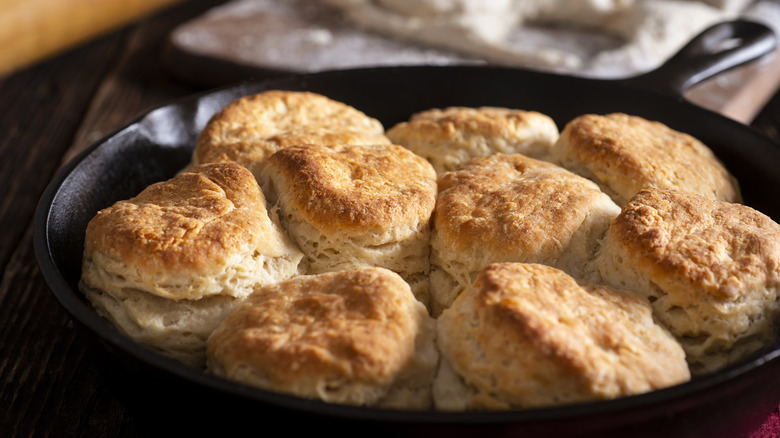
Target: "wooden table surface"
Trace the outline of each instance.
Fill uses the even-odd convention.
[[[202,91],[201,87],[180,83],[167,74],[158,61],[162,45],[171,29],[222,2],[212,0],[181,3],[150,17],[0,80],[0,187],[5,187],[0,206],[0,265],[3,274],[0,284],[0,436],[136,437],[197,431],[216,423],[228,425],[238,416],[256,417],[255,432],[263,432],[266,413],[226,411],[232,418],[212,422],[214,413],[187,402],[186,389],[160,381],[140,379],[74,324],[52,295],[40,274],[33,252],[32,219],[39,198],[57,169],[78,151],[125,124],[140,113],[179,97]],[[780,96],[778,92],[751,125],[780,143]]]

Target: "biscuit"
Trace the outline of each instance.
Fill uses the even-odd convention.
[[[304,145],[285,148],[269,157],[262,181],[264,191],[274,209],[278,209],[282,225],[304,254],[304,272],[315,274],[364,266],[380,266],[398,273],[411,284],[415,294],[423,303],[428,304],[428,286],[430,219],[435,203],[436,189],[435,172],[428,162],[403,147],[395,145],[354,146],[350,145],[329,146]]]
[[[224,295],[215,295],[196,300],[171,300],[138,290],[124,289],[111,294],[82,284],[80,288],[96,310],[98,314],[110,321],[117,329],[133,340],[179,362],[201,369],[205,368],[205,344],[208,337],[220,322],[238,308],[243,299]]]
[[[431,238],[431,278],[432,311],[434,315],[450,305],[461,290],[473,282],[478,272],[490,263],[505,262],[540,263],[557,267],[577,277],[591,276],[589,263],[593,259],[600,239],[620,209],[592,182],[555,165],[516,154],[507,155],[497,154],[489,157],[473,159],[459,169],[441,176]]]
[[[384,128],[379,121],[350,106],[315,93],[275,90],[271,90],[234,100],[212,117],[202,131],[197,142],[192,161],[192,166],[200,163],[230,161],[236,162],[248,168],[258,178],[266,158],[276,151],[287,146],[303,144],[387,144],[391,142],[384,135]]]
[[[192,342],[183,340],[183,355],[191,355],[196,363],[202,355],[206,337],[217,323],[258,285],[279,281],[296,275],[303,256],[267,213],[265,200],[255,179],[248,170],[234,163],[219,163],[198,166],[167,181],[151,185],[134,198],[119,202],[97,213],[87,226],[80,287],[101,313],[132,338],[176,356],[182,352],[170,351],[177,343],[169,339],[181,332],[193,337]]]
[[[666,330],[654,323],[649,302],[634,294],[576,280],[553,267],[535,264],[507,263],[487,266],[476,279],[437,320],[437,340],[441,355],[441,366],[433,385],[435,407],[440,410],[499,409],[534,407],[608,399],[651,391],[688,381],[690,377],[682,348]]]
[[[596,269],[606,283],[615,287],[632,290],[650,299],[657,319],[680,341],[686,351],[692,372],[698,374],[716,370],[764,346],[774,338],[780,303],[777,296],[780,279],[780,226],[768,217],[746,206],[711,200],[694,194],[670,190],[644,189],[632,199],[610,227],[595,264]]]
[[[260,287],[229,317],[214,331],[208,341],[208,368],[216,375],[262,388],[335,403],[417,409],[428,409],[431,405],[431,385],[439,355],[434,345],[435,323],[423,305],[415,299],[408,285],[397,274],[382,268],[359,268],[352,270],[299,277],[272,285]]]
[[[553,161],[574,172],[594,181],[621,206],[643,188],[656,187],[663,189],[673,189],[697,193],[708,198],[730,202],[740,202],[741,198],[737,182],[708,147],[690,135],[676,131],[661,123],[621,113],[603,115],[588,114],[577,117],[566,125],[551,153]]]
[[[540,159],[546,158],[559,135],[558,129],[554,121],[546,115],[536,112],[494,107],[467,108],[463,107],[451,107],[443,109],[433,109],[414,114],[409,121],[400,123],[388,130],[387,135],[393,143],[402,145],[430,161],[438,174],[453,170],[472,158],[489,156],[495,153],[518,153]]]

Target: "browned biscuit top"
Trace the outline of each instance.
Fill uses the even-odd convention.
[[[321,381],[342,384],[346,381],[365,384],[386,385],[409,361],[415,350],[415,339],[418,329],[415,313],[409,309],[416,304],[407,284],[398,276],[383,268],[366,268],[296,278],[257,289],[234,314],[227,319],[212,335],[208,343],[208,355],[225,369],[250,367],[277,389],[292,387],[318,387]]]
[[[414,114],[409,121],[399,123],[388,130],[387,135],[394,143],[402,145],[430,161],[438,174],[456,169],[471,158],[488,156],[497,153],[517,153],[536,158],[547,158],[552,148],[559,136],[558,127],[551,118],[538,112],[496,107],[449,107],[442,109],[432,109]]]
[[[222,265],[249,242],[257,242],[271,226],[265,208],[265,200],[252,174],[237,164],[224,163],[201,165],[170,180],[150,185],[137,196],[100,211],[89,223],[86,232],[85,249],[87,253],[99,251],[125,264],[150,273],[171,272],[177,275],[188,272],[202,274],[210,271],[212,267]]]
[[[510,137],[517,131],[526,127],[531,127],[539,123],[549,121],[549,117],[537,112],[495,107],[481,107],[477,108],[463,107],[450,107],[442,109],[432,109],[414,114],[408,122],[403,122],[391,129],[388,133],[401,131],[413,127],[416,132],[426,133],[431,136],[451,137],[460,132],[483,135],[487,137]]]
[[[582,283],[551,267],[535,264],[506,263],[490,265],[479,274],[476,280],[439,319],[439,342],[444,354],[471,383],[516,405],[525,406],[606,398],[648,391],[685,381],[690,377],[682,349],[662,328],[653,323],[650,304],[639,296],[588,283]]]
[[[427,220],[434,208],[436,187],[434,170],[428,162],[403,147],[395,145],[354,146],[348,145],[320,146],[316,145],[302,145],[282,149],[269,157],[269,175],[276,175],[273,182],[279,195],[287,198],[291,208],[295,209],[311,224],[321,230],[357,228],[361,229],[372,228],[381,229],[402,224],[413,225]]]
[[[735,202],[741,200],[737,183],[708,147],[690,135],[676,131],[661,123],[620,113],[615,113],[603,116],[590,114],[580,116],[568,123],[561,134],[560,144],[565,144],[564,150],[560,151],[562,164],[567,167],[572,163],[583,166],[598,180],[627,200],[642,188],[650,186],[669,189],[676,189],[698,193],[709,198]]]
[[[775,288],[780,282],[780,226],[769,217],[747,206],[710,200],[697,195],[671,190],[646,189],[637,194],[626,206],[610,228],[610,238],[624,246],[637,261],[639,267],[657,279],[686,282],[695,290],[700,289],[719,297],[733,300],[760,284]]]
[[[381,123],[350,106],[315,93],[274,90],[240,98],[230,103],[211,118],[199,136],[195,153],[198,163],[231,160],[252,168],[255,163],[261,162],[277,149],[297,144],[366,144],[389,143]]]
[[[463,250],[478,245],[488,244],[495,249],[504,248],[508,251],[542,254],[554,252],[562,242],[567,240],[571,231],[580,225],[595,199],[604,196],[595,184],[558,166],[516,154],[497,154],[489,157],[473,159],[456,171],[446,173],[440,177],[438,184],[439,191],[434,218],[434,225],[439,238],[444,238],[452,249]]]

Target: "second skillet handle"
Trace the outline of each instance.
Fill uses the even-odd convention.
[[[657,69],[641,75],[621,81],[629,86],[653,90],[677,97],[681,96],[692,86],[713,76],[761,57],[773,51],[777,44],[777,38],[770,28],[757,22],[738,20],[717,24],[703,31]]]

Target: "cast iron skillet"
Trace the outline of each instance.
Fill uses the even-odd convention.
[[[212,416],[215,411],[231,418],[211,418],[215,423],[235,423],[235,411],[252,412],[257,421],[283,423],[287,428],[310,425],[338,427],[340,431],[358,427],[367,433],[400,432],[427,435],[430,431],[464,435],[541,434],[545,436],[737,436],[756,427],[780,401],[780,344],[775,344],[725,369],[678,386],[622,399],[557,407],[499,412],[467,412],[455,413],[394,411],[326,404],[251,388],[211,376],[159,355],[129,340],[97,315],[77,290],[86,224],[99,209],[135,195],[151,183],[169,178],[187,163],[198,134],[212,114],[236,97],[269,89],[310,90],[354,106],[390,126],[421,110],[452,105],[474,106],[489,105],[535,110],[552,116],[560,127],[579,114],[621,111],[664,122],[672,128],[692,134],[710,146],[741,182],[745,202],[780,221],[780,207],[775,199],[780,182],[780,148],[748,127],[685,102],[680,96],[690,86],[721,71],[770,52],[776,45],[772,32],[760,24],[739,21],[717,25],[695,39],[660,69],[645,75],[621,81],[592,80],[516,69],[479,67],[403,67],[324,72],[242,84],[193,97],[153,110],[89,148],[66,165],[55,177],[41,198],[34,220],[35,253],[48,285],[69,314],[127,364],[156,383],[175,382],[175,388],[154,386],[155,394],[145,393],[144,402],[159,397],[167,410],[179,402],[201,407]],[[182,390],[188,396],[175,398]]]

